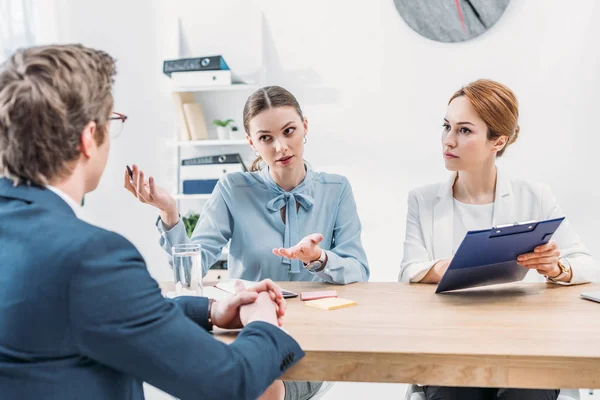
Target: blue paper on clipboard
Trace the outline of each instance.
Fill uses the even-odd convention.
[[[469,231],[461,243],[448,268],[437,286],[436,293],[481,286],[520,281],[525,277],[529,269],[518,265],[516,260],[519,255],[532,252],[535,247],[549,242],[552,236],[564,219],[564,217],[556,219],[537,222],[529,222],[510,225],[498,226],[488,230]]]

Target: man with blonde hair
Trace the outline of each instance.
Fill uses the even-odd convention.
[[[112,85],[115,74],[115,61],[106,53],[78,45],[32,47],[16,52],[0,69],[0,392],[3,399],[143,399],[142,381],[147,382],[180,398],[215,399],[255,399],[277,378],[304,354],[295,341],[278,327],[285,310],[285,303],[278,287],[267,279],[248,291],[239,286],[236,296],[214,303],[202,297],[182,297],[172,301],[163,298],[142,257],[132,244],[120,235],[91,225],[77,218],[84,194],[97,188],[110,152],[110,120],[125,122],[125,115],[113,113]],[[244,328],[234,343],[228,346],[210,337],[211,324],[225,328]]]

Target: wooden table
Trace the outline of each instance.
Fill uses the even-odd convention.
[[[326,311],[305,306],[298,298],[289,300],[284,326],[306,352],[306,356],[282,377],[291,380],[310,380],[414,383],[457,386],[532,388],[600,388],[600,305],[580,298],[580,292],[600,290],[600,284],[565,287],[543,284],[511,284],[436,295],[434,285],[393,283],[358,283],[345,286],[335,286],[316,283],[280,282],[283,288],[297,292],[313,290],[336,289],[340,297],[357,301],[357,306],[331,311]],[[232,332],[217,331],[214,336],[226,342],[234,340]]]

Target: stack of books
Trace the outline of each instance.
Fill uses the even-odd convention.
[[[173,98],[176,108],[179,130],[179,140],[183,141],[194,140],[204,140],[208,139],[208,128],[201,105],[195,102],[193,93],[185,92],[173,92]]]
[[[175,88],[183,88],[213,86],[223,86],[244,83],[239,77],[232,72],[222,56],[218,55],[214,56],[169,60],[165,60],[163,64],[163,72],[170,77]]]
[[[180,170],[180,179],[181,183],[180,192],[184,194],[211,194],[219,179],[228,173],[237,172],[243,172],[247,170],[239,153],[225,154],[210,156],[205,156],[182,160]]]

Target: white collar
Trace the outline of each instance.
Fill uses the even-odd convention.
[[[45,187],[50,190],[56,194],[62,199],[66,202],[73,211],[79,219],[82,212],[82,208],[81,205],[77,204],[71,197],[61,190],[56,187],[49,185]]]

